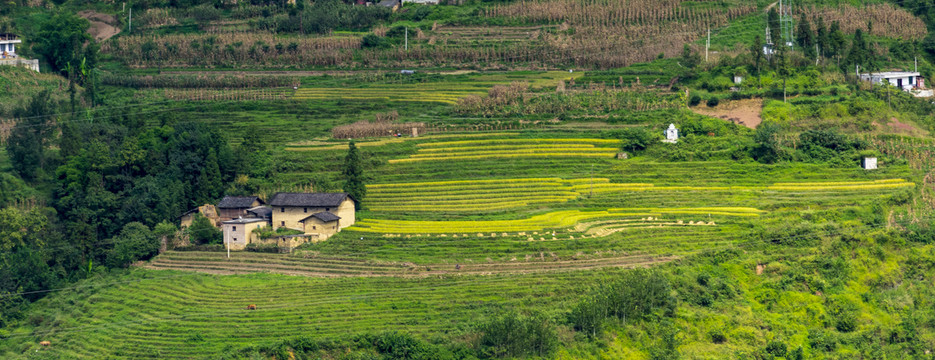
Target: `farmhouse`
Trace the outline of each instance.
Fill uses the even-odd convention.
[[[874,84],[888,84],[897,87],[904,91],[911,92],[914,96],[921,97],[928,97],[932,96],[932,90],[925,90],[924,79],[919,72],[880,72],[878,73],[864,73],[859,75],[860,79],[864,81],[868,81]]]
[[[253,196],[225,196],[216,206],[219,212],[219,217],[223,220],[232,220],[248,216],[248,210],[256,208],[264,204],[264,203],[259,197]]]
[[[277,193],[269,200],[272,208],[272,223],[274,230],[282,227],[302,231],[309,235],[316,234],[320,237],[327,237],[355,223],[355,207],[354,200],[346,193]]]
[[[253,230],[268,226],[268,220],[259,218],[243,218],[241,219],[222,221],[223,239],[224,243],[228,245],[231,250],[241,250],[245,248],[247,244],[259,242],[258,236]]]
[[[39,68],[38,59],[23,59],[17,56],[16,49],[22,42],[15,34],[0,33],[0,65],[15,66],[20,66],[28,68],[39,73]]]

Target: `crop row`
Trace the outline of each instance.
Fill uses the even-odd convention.
[[[549,157],[571,157],[594,158],[609,158],[613,156],[613,153],[593,153],[571,152],[526,153],[516,153],[508,151],[505,151],[496,153],[483,155],[465,155],[461,156],[457,155],[432,157],[393,159],[387,161],[392,164],[425,161],[454,160],[472,160],[493,159],[516,158]]]
[[[510,148],[494,150],[473,149],[465,150],[455,150],[451,152],[439,153],[435,152],[425,153],[421,151],[410,156],[412,158],[426,158],[453,157],[477,155],[504,154],[502,153],[523,154],[556,153],[599,153],[616,154],[617,148],[602,148],[590,147],[586,148],[564,147],[556,147],[554,148],[537,149],[535,148]]]
[[[498,233],[505,232],[528,231],[570,227],[584,220],[609,219],[648,216],[656,216],[667,213],[672,214],[739,216],[744,217],[757,216],[763,212],[752,208],[728,207],[721,208],[713,207],[703,208],[617,208],[604,211],[591,211],[569,210],[551,212],[517,220],[463,221],[408,221],[398,220],[368,219],[359,221],[350,229],[366,232],[393,233],[454,233],[491,232]]]
[[[582,138],[518,138],[514,139],[491,139],[469,140],[421,143],[416,146],[423,147],[432,147],[486,145],[491,144],[543,144],[554,143],[577,144],[591,144],[598,145],[619,144],[620,140],[606,139]]]
[[[496,145],[445,147],[438,147],[424,148],[419,150],[419,153],[448,152],[455,151],[479,151],[529,149],[569,149],[573,148],[582,149],[592,149],[596,147],[592,144],[538,144],[520,145],[514,144],[512,145]]]

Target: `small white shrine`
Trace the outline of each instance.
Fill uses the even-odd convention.
[[[862,161],[862,168],[866,170],[870,170],[877,169],[877,158],[875,157],[864,157]]]
[[[666,139],[661,141],[668,143],[677,143],[678,139],[678,129],[676,129],[674,124],[670,124],[668,128],[665,131],[665,135]]]

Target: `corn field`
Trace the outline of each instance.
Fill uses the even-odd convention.
[[[264,89],[252,89],[248,90],[238,89],[225,89],[221,90],[211,89],[164,89],[160,92],[165,99],[174,100],[213,101],[245,101],[268,100],[285,100],[290,98],[293,93],[293,89],[289,88],[266,88]]]
[[[868,21],[873,24],[871,34],[878,36],[916,40],[922,40],[927,34],[926,26],[923,21],[904,10],[887,3],[882,4],[875,4],[858,7],[847,5],[841,5],[837,7],[817,7],[813,5],[798,8],[799,14],[812,19],[823,17],[825,25],[836,21],[840,23],[842,31],[846,33],[852,33],[857,29],[867,30]]]
[[[332,129],[332,137],[336,139],[345,139],[370,137],[391,136],[398,134],[408,136],[412,135],[412,129],[416,129],[420,135],[425,133],[425,123],[421,122],[401,123],[379,122],[358,121],[353,124],[338,126]]]
[[[720,7],[687,7],[684,0],[639,0],[619,1],[597,0],[544,0],[540,1],[521,1],[503,5],[494,5],[484,10],[483,15],[487,17],[501,17],[535,23],[557,23],[566,22],[571,25],[593,26],[606,27],[624,25],[648,25],[666,22],[701,23],[720,26],[732,19],[755,12],[757,8],[755,4],[728,8]]]
[[[142,76],[106,73],[100,78],[102,84],[107,85],[136,88],[224,88],[233,89],[256,88],[287,87],[294,87],[299,85],[299,78],[284,76],[267,76],[223,75],[219,76],[199,75],[195,76],[189,75],[148,75]]]
[[[121,37],[103,44],[102,51],[111,54],[129,66],[140,67],[235,66],[245,64],[289,66],[308,65],[342,65],[351,62],[353,53],[349,50],[360,48],[360,39],[356,37],[288,37],[279,36],[269,33],[221,33],[217,34],[180,34],[164,35],[154,38],[146,36],[131,36]]]

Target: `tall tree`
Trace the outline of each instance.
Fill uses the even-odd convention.
[[[815,41],[818,45],[819,51],[821,56],[827,56],[829,43],[829,34],[824,22],[823,17],[820,16],[817,18],[815,31],[816,31]]]
[[[343,190],[353,197],[359,210],[361,203],[366,195],[366,188],[364,183],[361,156],[358,149],[353,141],[350,143],[344,166],[343,173],[345,180]]]
[[[774,7],[769,10],[767,17],[767,25],[770,31],[770,39],[773,45],[777,47],[782,43],[781,36],[782,36],[781,31],[780,17],[775,7]]]
[[[803,48],[805,55],[810,58],[815,56],[815,36],[812,31],[808,18],[803,15],[799,21],[796,37],[796,41],[799,46]]]
[[[54,125],[50,118],[54,110],[49,90],[44,90],[33,97],[25,108],[15,111],[16,124],[9,135],[6,147],[13,168],[23,179],[31,181],[36,179],[46,162],[46,148],[51,137],[54,132]]]
[[[68,12],[63,11],[51,17],[47,22],[43,23],[38,37],[34,46],[34,50],[45,58],[54,71],[66,75],[66,70],[70,64],[76,70],[80,65],[84,44],[92,39],[87,32],[90,24],[87,20]]]
[[[840,23],[838,21],[834,21],[831,25],[829,31],[828,54],[829,57],[836,57],[840,58],[844,51],[847,43],[846,37],[840,27]]]
[[[756,35],[750,49],[751,53],[751,57],[753,60],[753,67],[757,76],[759,76],[760,72],[760,65],[762,61],[762,57],[764,56],[763,42],[760,35]]]

